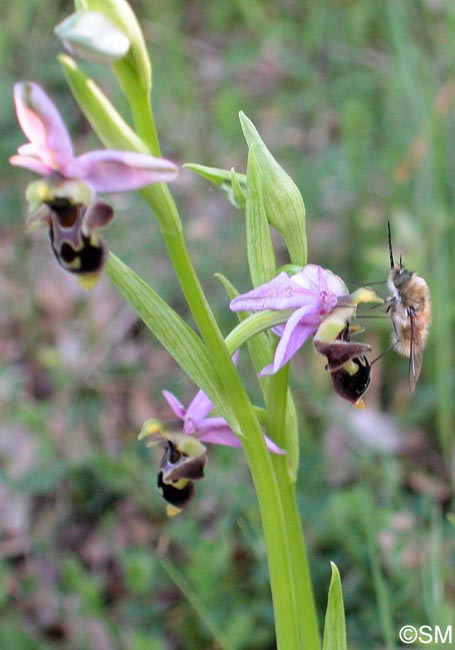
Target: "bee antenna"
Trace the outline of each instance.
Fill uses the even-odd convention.
[[[400,262],[399,266],[400,264],[400,269],[403,267],[402,262],[402,256],[400,253]]]
[[[395,264],[394,263],[393,252],[392,248],[391,233],[390,223],[389,221],[387,222],[388,228],[388,239],[389,251],[391,268],[393,268]],[[401,266],[401,261],[400,264]]]

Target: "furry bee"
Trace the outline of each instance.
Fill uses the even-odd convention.
[[[423,361],[423,354],[431,319],[431,304],[429,288],[425,280],[415,273],[404,268],[402,262],[401,255],[399,266],[394,263],[391,238],[390,222],[388,225],[388,239],[391,270],[387,281],[387,285],[390,291],[390,295],[386,302],[388,314],[391,320],[393,329],[392,338],[392,348],[399,354],[409,358],[409,381],[411,393],[413,392],[420,375]]]

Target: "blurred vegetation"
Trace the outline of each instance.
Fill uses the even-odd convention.
[[[455,532],[445,517],[451,509],[454,431],[455,249],[454,187],[455,171],[455,6],[447,0],[329,0],[310,2],[139,0],[132,2],[143,25],[154,63],[154,101],[164,153],[175,160],[245,170],[246,150],[236,115],[241,108],[255,122],[265,141],[302,190],[307,209],[310,260],[332,269],[353,284],[384,280],[388,273],[386,222],[391,220],[396,254],[429,282],[434,315],[421,378],[414,396],[408,394],[406,361],[389,353],[375,366],[365,412],[358,412],[332,396],[330,380],[309,345],[294,363],[294,384],[302,422],[302,461],[299,490],[319,610],[324,613],[332,559],[342,574],[351,649],[398,647],[397,632],[402,624],[453,624]],[[19,0],[4,7],[0,31],[1,206],[0,211],[0,411],[0,648],[196,650],[202,648],[273,649],[272,614],[255,500],[244,461],[236,450],[214,450],[192,506],[179,518],[167,521],[154,485],[158,459],[135,440],[146,417],[169,417],[160,389],[169,388],[186,402],[194,391],[104,279],[87,295],[52,260],[45,232],[24,237],[24,190],[31,174],[8,167],[7,158],[23,140],[13,113],[11,90],[15,80],[29,78],[42,83],[60,106],[81,151],[98,146],[64,84],[55,56],[60,50],[52,27],[72,10],[72,2]],[[241,217],[219,192],[187,170],[174,186],[197,267],[226,332],[235,323],[213,272],[222,271],[243,291],[248,288]],[[108,232],[109,245],[180,310],[187,313],[150,216],[137,196],[112,197],[118,217]],[[379,318],[366,320],[365,338],[378,354],[388,346],[390,324]],[[126,112],[126,107],[113,78],[95,66],[89,71]]]

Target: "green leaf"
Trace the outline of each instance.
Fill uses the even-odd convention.
[[[182,166],[191,170],[217,186],[225,193],[230,203],[235,207],[243,211],[245,207],[246,178],[245,174],[236,173],[233,167],[230,171],[212,167],[205,166],[193,163],[187,163]]]
[[[263,190],[264,204],[269,222],[280,232],[287,246],[292,263],[304,266],[307,261],[307,248],[305,222],[305,209],[302,197],[295,183],[277,162],[267,148],[253,124],[241,111],[240,119],[244,135],[249,147],[254,143],[257,148],[256,152]]]
[[[269,225],[264,207],[262,191],[256,155],[256,145],[252,144],[249,150],[247,173],[247,189],[245,214],[246,220],[247,253],[251,279],[254,287],[269,281],[276,275],[276,263]]]
[[[220,186],[225,182],[231,182],[233,170],[225,170],[213,167],[206,166],[194,163],[185,163],[183,167],[191,170],[218,186]],[[247,178],[245,174],[234,172],[240,184],[246,187]]]
[[[148,285],[115,255],[110,253],[106,269],[106,273],[117,289],[126,300],[136,311],[143,321],[184,371],[209,397],[226,418],[226,402],[223,398],[224,390],[218,375],[214,371],[212,361],[203,342],[197,335],[173,309]]]
[[[297,412],[292,392],[288,387],[286,402],[285,425],[285,440],[284,447],[287,452],[286,460],[287,464],[288,474],[291,483],[296,483],[299,466],[300,453],[299,438],[298,419]]]
[[[239,175],[235,171],[233,167],[231,170],[231,185],[234,205],[238,206],[241,211],[245,213],[246,203],[245,188],[241,184],[239,180]]]
[[[342,591],[339,572],[335,564],[331,562],[332,573],[330,585],[329,589],[328,602],[326,613],[324,629],[323,650],[347,650],[345,618]]]
[[[382,630],[384,641],[384,646],[389,650],[395,649],[396,630],[394,629],[393,600],[392,594],[389,588],[381,567],[381,554],[376,541],[376,535],[377,531],[374,524],[371,504],[364,499],[362,501],[363,516],[368,553],[371,568],[371,572],[377,604],[378,619]]]

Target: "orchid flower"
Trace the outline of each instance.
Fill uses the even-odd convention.
[[[362,303],[373,303],[380,304],[385,301],[369,288],[361,287],[349,295],[347,299],[339,298],[335,307],[322,321],[313,338],[313,345],[316,351],[327,358],[326,370],[330,372],[335,392],[343,398],[349,401],[357,408],[364,408],[365,404],[362,398],[370,383],[371,365],[365,355],[371,351],[371,347],[366,343],[352,341],[350,337],[364,330],[361,326],[351,323],[351,319],[356,315],[357,306]]]
[[[44,178],[29,185],[26,194],[31,214],[27,225],[29,230],[42,226],[49,226],[52,248],[60,264],[69,271],[80,274],[98,275],[107,257],[107,247],[96,231],[109,223],[113,217],[113,212],[109,205],[95,196],[97,192],[123,192],[140,188],[150,184],[171,181],[176,177],[177,169],[173,163],[167,160],[135,152],[115,150],[96,150],[74,157],[72,141],[60,114],[51,100],[40,86],[32,82],[19,82],[14,89],[14,98],[18,122],[29,141],[19,147],[16,155],[11,156],[10,163],[31,170]]]
[[[182,405],[173,394],[168,391],[162,391],[163,395],[174,413],[183,425],[182,434],[194,436],[203,443],[215,444],[238,448],[242,447],[239,439],[230,428],[224,418],[218,417],[207,417],[209,413],[213,408],[213,404],[206,394],[200,389],[187,408]],[[264,434],[265,441],[269,450],[277,455],[286,453],[281,449],[270,439]]]
[[[193,481],[204,478],[203,472],[207,457],[205,443],[222,445],[232,447],[241,447],[240,441],[222,417],[207,417],[213,408],[213,403],[203,391],[199,390],[186,409],[173,394],[165,390],[161,392],[177,418],[179,431],[175,432],[176,422],[165,423],[155,419],[147,420],[144,424],[138,439],[148,437],[150,446],[160,446],[164,448],[164,454],[160,464],[157,483],[161,496],[168,502],[167,511],[169,515],[174,515],[187,505],[194,495]],[[264,439],[269,450],[277,455],[286,453],[264,434]]]
[[[273,328],[274,332],[280,336],[280,340],[277,346],[273,363],[261,370],[261,375],[274,374],[284,366],[300,348],[308,338],[316,332],[325,316],[331,312],[337,304],[340,296],[349,295],[343,280],[330,271],[313,264],[309,264],[290,278],[285,272],[281,272],[277,277],[247,293],[238,296],[231,301],[230,306],[232,311],[293,310],[285,324]]]

